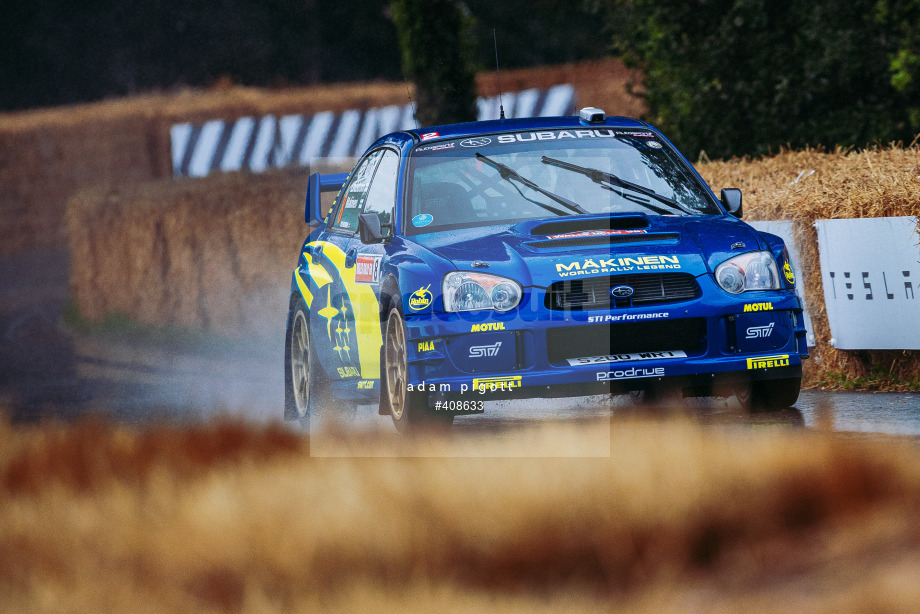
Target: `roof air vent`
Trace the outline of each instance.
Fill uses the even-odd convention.
[[[604,110],[593,107],[588,107],[580,109],[579,116],[582,122],[589,123],[601,123],[605,122],[606,116]]]

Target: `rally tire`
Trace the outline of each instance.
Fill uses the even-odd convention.
[[[319,363],[309,332],[309,314],[302,298],[297,298],[289,312],[287,327],[285,349],[285,403],[284,416],[286,420],[297,421],[304,427],[309,427],[311,417],[318,419],[324,410],[329,406],[331,399],[329,383]]]
[[[386,322],[384,342],[384,355],[382,393],[386,393],[386,403],[397,431],[402,434],[412,434],[420,431],[449,429],[453,421],[454,415],[445,411],[435,411],[428,408],[427,392],[407,389],[409,383],[408,358],[408,347],[405,323],[399,303],[391,307]]]
[[[792,406],[797,401],[801,387],[801,377],[793,378],[756,381],[751,384],[749,406],[751,412],[761,412],[778,411]]]

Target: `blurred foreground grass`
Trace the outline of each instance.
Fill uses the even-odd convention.
[[[920,606],[920,450],[908,442],[852,440],[830,434],[789,429],[708,428],[687,419],[611,421],[609,458],[498,458],[495,440],[474,436],[404,440],[401,451],[421,458],[312,458],[309,439],[276,426],[256,426],[224,421],[202,426],[135,429],[89,421],[70,426],[0,427],[0,612],[352,611],[589,610],[670,611],[916,611]],[[537,426],[508,443],[520,457],[551,440],[556,455],[579,455],[584,439],[584,426]],[[338,434],[360,440],[361,450],[374,449],[374,436]],[[479,445],[484,457],[450,458],[459,448],[467,455]]]

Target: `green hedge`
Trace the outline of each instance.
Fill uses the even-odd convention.
[[[644,69],[649,119],[669,134],[685,152],[694,157],[703,149],[711,158],[766,153],[787,144],[797,148],[806,145],[863,145],[876,141],[910,141],[920,129],[920,85],[920,31],[920,0],[664,0],[598,0],[595,4],[614,33],[615,46],[623,52],[628,64]]]

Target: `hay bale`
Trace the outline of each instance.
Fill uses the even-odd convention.
[[[125,99],[0,115],[0,237],[0,253],[12,253],[23,249],[48,247],[66,242],[66,225],[63,219],[67,199],[78,192],[92,187],[105,190],[125,185],[172,177],[169,129],[177,122],[201,122],[218,117],[229,119],[269,114],[310,113],[326,110],[335,111],[406,102],[405,84],[365,84],[342,84],[311,88],[294,88],[282,91],[235,87],[204,91],[145,95]]]
[[[774,156],[699,163],[697,168],[706,181],[717,191],[723,187],[737,187],[743,189],[745,217],[751,220],[792,220],[805,282],[803,293],[811,315],[816,339],[811,361],[805,365],[806,381],[816,384],[827,371],[840,372],[850,378],[867,376],[876,364],[889,368],[893,377],[900,380],[914,380],[920,377],[920,353],[909,351],[841,351],[829,346],[830,332],[825,308],[815,220],[872,217],[920,216],[920,148],[915,143],[907,148],[897,144],[863,150],[839,149],[829,153],[819,149],[799,151],[782,151]]]
[[[71,293],[78,311],[91,321],[117,312],[139,322],[160,326],[194,327],[227,335],[276,333],[286,307],[290,272],[296,264],[296,249],[308,232],[301,215],[308,174],[301,170],[288,172],[276,171],[262,175],[228,174],[193,180],[148,182],[129,187],[83,191],[70,200],[68,210],[72,264]]]

